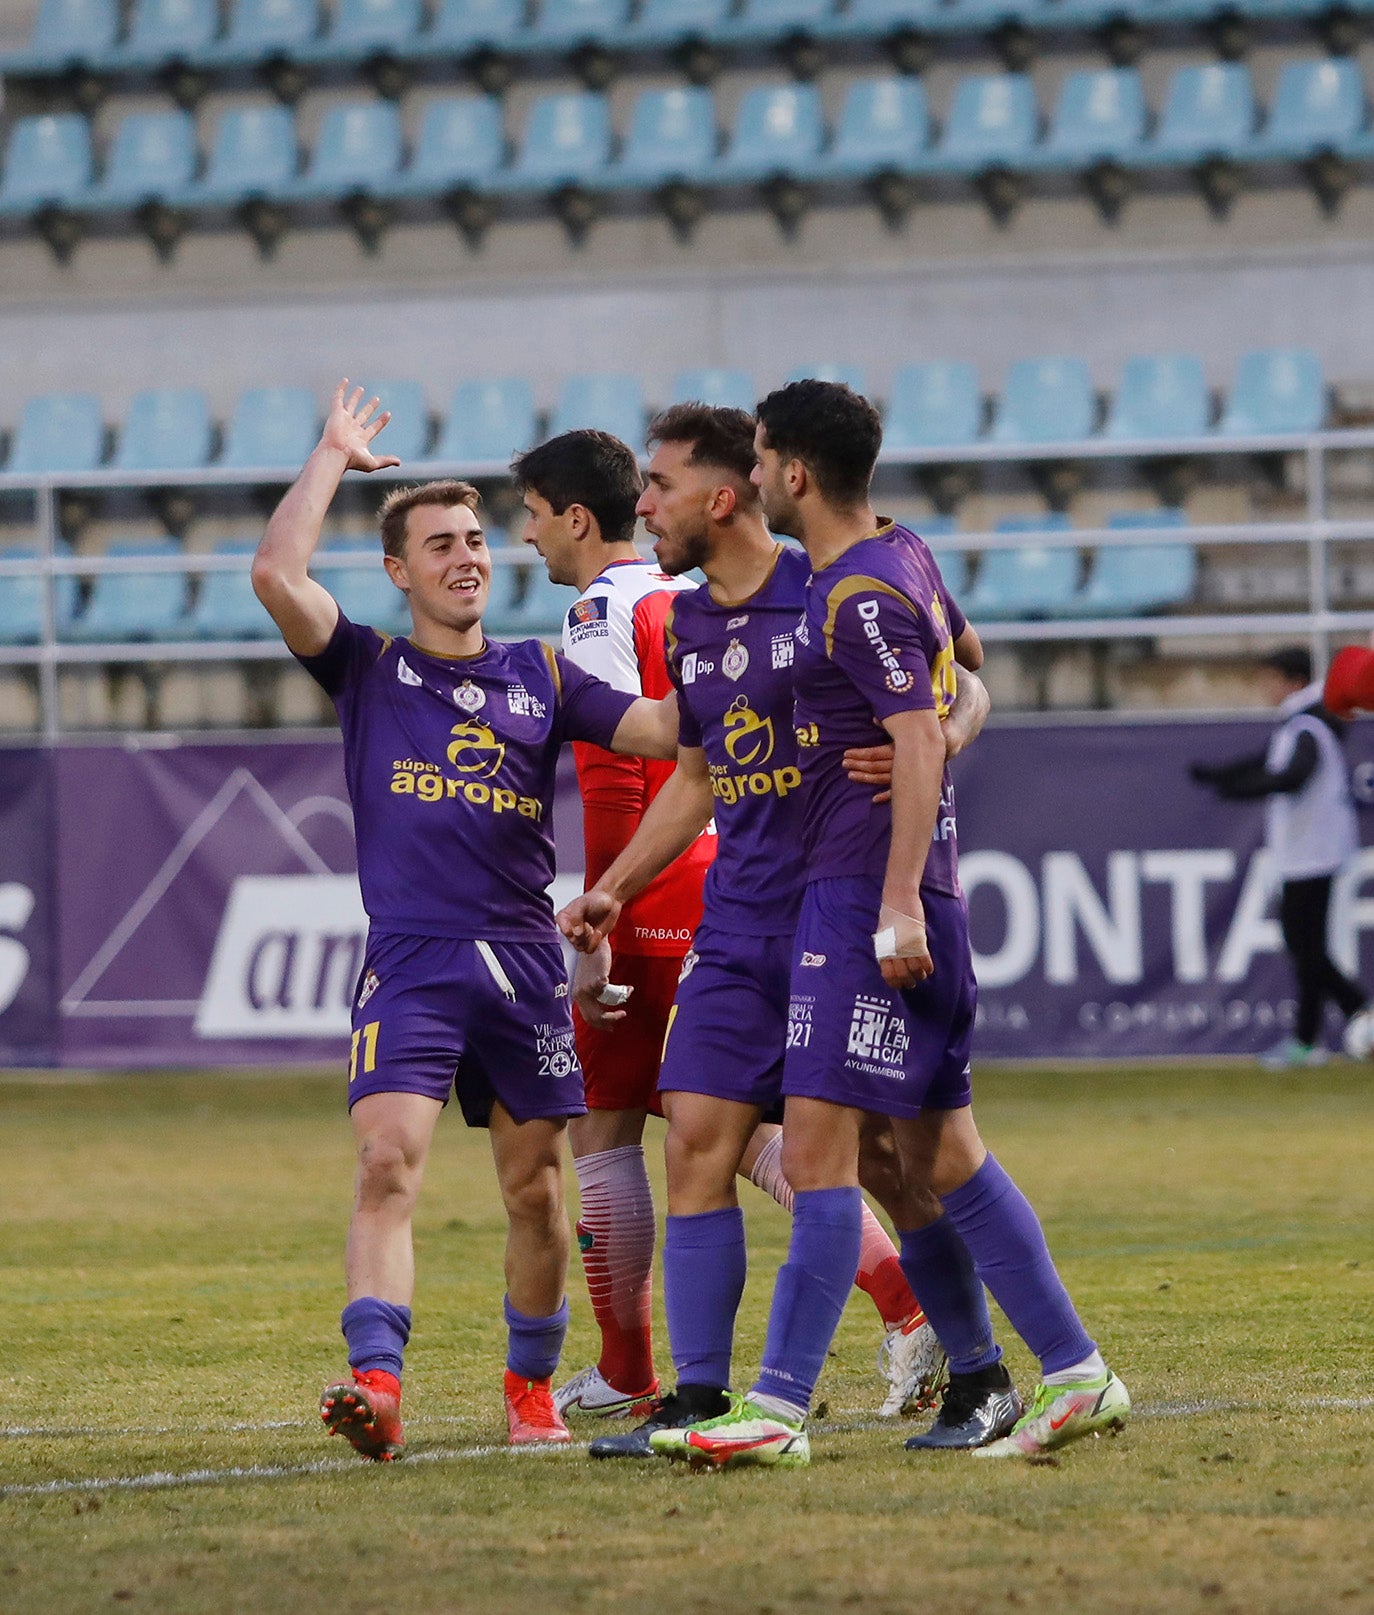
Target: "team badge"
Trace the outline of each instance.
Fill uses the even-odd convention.
[[[380,981],[375,971],[369,969],[364,977],[357,1000],[357,1008],[362,1009],[380,985]]]
[[[548,714],[545,703],[530,692],[522,684],[512,684],[507,687],[507,703],[512,716],[542,719]]]
[[[771,664],[773,670],[781,670],[792,666],[794,662],[794,636],[790,634],[775,636],[770,640]]]
[[[723,656],[721,663],[722,670],[731,680],[738,681],[747,670],[749,663],[749,655],[747,650],[738,639],[732,639]]]
[[[679,984],[686,980],[698,962],[699,957],[695,950],[690,949],[683,958],[678,980]]]
[[[422,685],[422,678],[412,670],[404,659],[400,658],[398,662],[397,675],[398,681],[409,686],[418,687]]]
[[[486,693],[470,680],[465,680],[463,684],[453,690],[454,703],[463,711],[473,713],[479,710],[486,704]]]

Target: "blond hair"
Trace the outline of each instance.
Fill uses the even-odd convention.
[[[444,479],[420,485],[401,486],[392,491],[381,504],[378,514],[384,553],[401,559],[405,548],[407,517],[412,509],[428,506],[447,507],[464,506],[476,512],[480,503],[479,491],[471,484],[457,479]]]

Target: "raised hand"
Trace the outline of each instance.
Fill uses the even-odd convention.
[[[389,410],[375,415],[380,401],[376,396],[364,403],[364,389],[357,387],[350,392],[348,379],[344,378],[335,389],[320,446],[343,453],[347,458],[347,469],[368,472],[400,466],[401,462],[397,457],[373,455],[370,445],[391,419]]]

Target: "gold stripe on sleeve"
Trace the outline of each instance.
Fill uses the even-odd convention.
[[[826,656],[832,656],[835,624],[839,609],[856,594],[873,592],[885,594],[896,599],[916,616],[916,607],[909,597],[885,582],[861,575],[851,575],[840,580],[832,589],[827,599],[827,613],[823,628]]]
[[[558,666],[556,654],[552,647],[546,642],[540,642],[549,670],[554,687],[556,701],[562,701],[562,685],[561,674]]]

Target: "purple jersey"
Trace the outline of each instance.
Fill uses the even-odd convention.
[[[556,940],[547,888],[556,871],[550,818],[558,748],[573,738],[605,747],[635,697],[611,689],[536,640],[508,644],[489,641],[476,657],[445,659],[351,622],[342,614],[325,651],[299,660],[332,698],[341,722],[364,906],[376,929],[419,936],[511,942]]]
[[[804,551],[781,547],[773,570],[764,585],[746,601],[728,608],[715,603],[706,586],[676,596],[666,626],[669,674],[679,693],[679,738],[681,745],[705,749],[715,803],[718,849],[704,886],[704,922],[724,933],[754,936],[789,936],[795,927],[805,875],[799,860],[787,854],[800,836],[799,770],[792,715],[794,636],[802,611],[810,565]]]
[[[884,744],[890,739],[881,721],[902,711],[933,710],[943,719],[954,700],[956,682],[953,646],[966,621],[946,590],[936,562],[924,542],[907,529],[886,521],[875,535],[856,544],[814,576],[807,591],[805,619],[798,633],[795,721],[801,769],[807,881],[841,876],[884,875],[891,838],[890,805],[875,803],[872,787],[853,783],[845,775],[841,756],[847,748]],[[921,887],[952,895],[959,894],[953,787],[945,771],[939,813]]]

